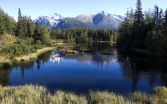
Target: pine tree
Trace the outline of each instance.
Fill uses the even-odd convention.
[[[142,5],[141,0],[137,0],[136,8],[134,16],[134,24],[137,25],[143,25],[144,23],[144,16],[142,10]]]
[[[23,23],[23,34],[24,32],[23,36],[26,37],[28,37],[29,36],[28,32],[27,23],[28,25],[28,20],[26,16],[23,16],[22,25]]]
[[[3,22],[3,18],[1,14],[0,15],[0,35],[3,35],[5,32],[5,30]]]
[[[167,29],[167,10],[166,8],[164,19],[164,25]]]
[[[40,41],[43,43],[50,43],[50,40],[51,38],[49,30],[46,28],[41,28],[40,31]]]
[[[27,29],[28,37],[33,38],[34,33],[34,29],[35,27],[33,23],[32,22],[31,18],[28,18],[27,21]]]
[[[23,18],[21,13],[21,9],[19,7],[18,16],[18,21],[16,29],[16,36],[23,37],[24,37],[24,27]]]
[[[154,16],[154,24],[156,28],[160,28],[163,22],[163,18],[162,14],[163,16],[163,11],[164,10],[160,9],[156,4],[154,8],[154,14],[153,12]]]
[[[165,11],[164,20],[163,26],[164,30],[164,34],[167,34],[167,10]]]
[[[5,33],[4,22],[3,18],[4,14],[3,10],[0,8],[0,35],[3,35]]]
[[[145,21],[146,27],[149,32],[154,28],[154,20],[153,15],[151,10],[150,9],[146,12],[145,13]]]
[[[6,15],[4,18],[4,25],[6,33],[10,34],[14,34],[14,23],[10,17]]]
[[[21,10],[19,7],[18,14],[18,20],[21,20],[22,19],[22,15]]]

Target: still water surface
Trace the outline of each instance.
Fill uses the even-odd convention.
[[[153,93],[153,89],[159,86],[163,86],[167,85],[167,74],[161,70],[165,70],[167,65],[166,63],[161,64],[155,65],[155,63],[151,61],[151,62],[143,59],[132,61],[129,57],[123,58],[119,55],[115,49],[111,54],[102,54],[98,52],[86,53],[71,54],[67,54],[63,52],[54,51],[46,53],[40,56],[36,61],[26,64],[15,65],[10,69],[0,69],[0,84],[5,86],[8,85],[12,85],[16,86],[19,85],[32,84],[41,85],[46,87],[52,92],[59,89],[67,91],[71,91],[77,93],[86,93],[91,90],[105,90],[114,92],[125,95],[135,91],[142,91],[148,93]]]

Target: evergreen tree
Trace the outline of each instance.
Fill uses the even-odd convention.
[[[3,18],[3,13],[1,9],[0,12],[0,35],[3,35],[5,31],[3,21],[4,23]]]
[[[167,10],[166,8],[164,19],[164,25],[167,29]]]
[[[19,7],[18,14],[18,20],[21,20],[22,19],[22,15],[21,10]]]
[[[154,14],[153,12],[154,16],[154,22],[155,28],[160,28],[163,22],[163,11],[164,10],[160,9],[156,4],[154,8]]]
[[[35,27],[31,19],[32,18],[28,18],[27,23],[27,29],[28,37],[33,38],[34,34],[34,29]]]
[[[22,25],[23,23],[23,35],[24,37],[28,37],[29,36],[28,32],[28,28],[27,25],[28,21],[26,16],[23,16]]]
[[[39,27],[37,23],[35,26],[34,35],[34,37],[33,38],[35,42],[39,42],[40,40],[40,25]]]
[[[4,25],[6,33],[10,34],[14,34],[14,23],[10,17],[6,15],[4,18]]]
[[[46,28],[41,28],[40,31],[40,41],[43,43],[50,43],[50,40],[51,38],[49,30]]]
[[[144,24],[144,16],[142,10],[142,5],[141,0],[137,0],[136,8],[134,16],[134,24],[139,26]]]
[[[24,27],[23,18],[21,14],[21,9],[19,7],[18,16],[18,20],[16,30],[16,36],[23,37],[24,37]]]
[[[154,21],[152,13],[150,9],[146,12],[145,13],[145,21],[146,27],[149,32],[153,29],[154,25]]]

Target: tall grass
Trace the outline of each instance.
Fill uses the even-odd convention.
[[[4,87],[0,86],[0,104],[167,104],[167,88],[164,87],[155,89],[155,94],[153,95],[147,95],[143,93],[137,93],[137,92],[125,97],[120,95],[119,95],[109,92],[104,91],[104,92],[99,91],[97,92],[90,92],[89,94],[85,95],[77,95],[73,93],[69,93],[61,91],[57,91],[53,94],[50,93],[45,87],[30,85],[24,85],[26,86],[10,87],[12,86]]]

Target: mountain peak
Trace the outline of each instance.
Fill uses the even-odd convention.
[[[101,11],[97,14],[109,15],[109,13],[105,11]]]
[[[113,15],[105,11],[100,11],[100,12],[96,14],[92,14],[90,13],[78,15],[77,17],[65,18],[60,15],[61,14],[55,13],[49,17],[45,16],[40,17],[36,20],[35,21],[35,22],[44,27],[47,27],[52,29],[61,28],[106,28],[110,29],[117,30],[120,25],[120,24],[123,20],[124,17],[119,15]]]
[[[63,18],[60,14],[56,13],[54,13],[54,14],[50,16],[50,19],[59,20],[57,19],[62,19]]]

